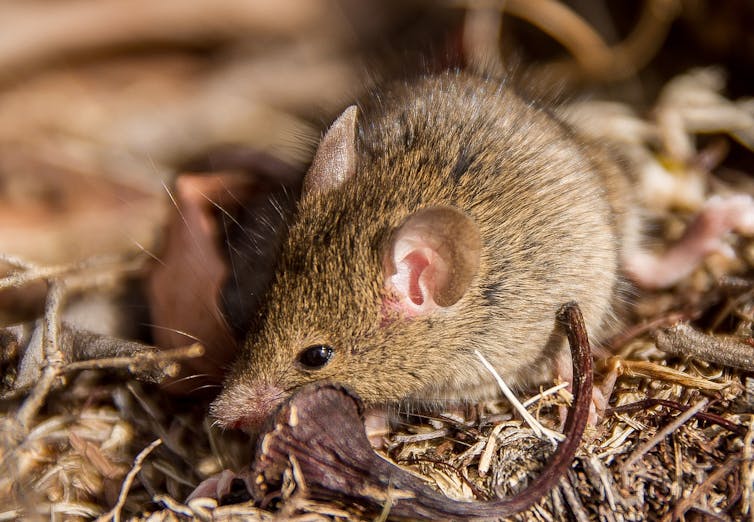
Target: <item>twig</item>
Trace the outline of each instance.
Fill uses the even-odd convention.
[[[560,478],[559,487],[566,501],[571,508],[572,513],[577,522],[589,522],[589,517],[581,501],[580,500],[577,492],[569,479],[568,474],[567,474]]]
[[[625,413],[648,409],[659,405],[684,412],[691,408],[674,401],[663,399],[651,398],[629,404],[607,409],[606,414],[618,413]],[[735,423],[719,415],[712,413],[699,411],[693,416],[697,419],[718,425],[740,436],[744,436],[747,432],[746,428]]]
[[[33,269],[35,266],[34,264],[20,257],[5,253],[0,253],[0,263],[8,265],[18,269],[27,270]]]
[[[426,463],[430,463],[434,467],[448,470],[458,477],[458,478],[472,493],[477,499],[482,499],[486,500],[490,497],[466,476],[460,466],[445,461],[440,458],[433,458],[425,456],[426,457],[412,457],[401,462],[404,462],[413,464]]]
[[[159,383],[164,378],[176,375],[176,369],[169,366],[162,367],[155,364],[166,361],[173,361],[177,359],[194,358],[202,356],[206,349],[201,345],[196,343],[189,346],[169,350],[137,353],[127,356],[93,359],[69,363],[61,369],[65,372],[92,369],[126,368],[132,373],[137,374],[145,381]],[[151,375],[156,371],[160,375],[156,377]]]
[[[707,493],[714,485],[733,471],[740,460],[740,456],[736,454],[728,457],[725,462],[706,478],[703,483],[698,485],[687,497],[681,499],[675,507],[661,519],[664,522],[668,522],[672,520],[681,520],[686,511],[692,508],[703,494]]]
[[[158,384],[168,378],[176,376],[180,368],[177,360],[181,359],[201,357],[205,352],[205,348],[199,343],[168,350],[140,343],[77,329],[62,323],[58,336],[57,349],[64,362],[56,363],[57,375],[69,372],[92,369],[125,368],[138,380]],[[11,399],[19,396],[38,384],[40,380],[26,379],[11,390],[0,395],[0,399]]]
[[[584,460],[585,466],[585,470],[588,476],[594,476],[593,484],[596,489],[601,485],[609,507],[612,511],[616,511],[616,494],[613,485],[613,478],[605,466],[596,455],[591,455]]]
[[[754,371],[754,347],[731,337],[705,335],[687,324],[679,324],[672,327],[656,331],[653,335],[656,344],[659,349],[672,355],[687,357],[695,357],[708,362],[750,371]]]
[[[496,445],[498,436],[505,425],[503,424],[497,424],[492,430],[487,439],[486,444],[479,461],[478,468],[478,472],[480,476],[484,477],[488,472]]]
[[[179,502],[168,495],[156,495],[153,500],[157,503],[161,504],[174,513],[189,518],[193,518],[195,515],[194,511],[188,506]]]
[[[539,438],[547,437],[554,445],[558,441],[564,439],[563,435],[552,430],[546,428],[530,414],[513,393],[496,370],[478,350],[475,350],[475,353],[487,370],[492,374],[501,390],[506,398],[520,414],[524,420]]]
[[[567,382],[562,382],[543,391],[538,394],[531,397],[523,402],[523,406],[527,407],[548,396],[553,395],[562,390],[568,387],[571,384]]]
[[[87,270],[103,270],[130,271],[135,269],[141,265],[141,259],[125,259],[121,256],[109,256],[95,257],[71,264],[47,266],[39,266],[16,257],[3,254],[0,254],[0,260],[12,265],[21,270],[0,278],[0,290],[20,287],[32,282],[41,280],[64,279],[68,276]]]
[[[691,387],[703,390],[718,391],[726,388],[731,384],[727,383],[718,383],[677,370],[668,366],[664,366],[650,361],[644,361],[626,360],[619,357],[611,357],[606,362],[606,366],[610,372],[614,372],[621,376],[657,379],[687,387]]]
[[[44,324],[43,351],[45,358],[45,365],[40,378],[27,398],[17,412],[16,418],[24,433],[28,433],[32,420],[41,407],[60,372],[60,368],[64,361],[64,357],[58,346],[59,323],[60,319],[59,312],[64,293],[64,288],[61,282],[51,282],[45,307]]]
[[[708,405],[709,401],[707,398],[703,398],[693,406],[679,415],[647,441],[639,446],[629,457],[624,463],[622,472],[625,484],[627,483],[628,469],[632,466],[648,452],[670,434],[676,430],[696,414]]]
[[[116,503],[109,512],[97,518],[97,522],[107,522],[111,520],[118,522],[120,521],[121,511],[136,475],[140,472],[144,462],[151,452],[158,446],[162,444],[162,440],[158,438],[151,443],[140,452],[135,458],[132,467],[126,476],[122,484],[120,492]]]
[[[752,509],[752,502],[754,495],[753,486],[754,480],[754,417],[752,417],[749,423],[749,428],[744,438],[744,442],[742,451],[742,455],[744,462],[742,466],[740,481],[744,486],[742,489],[742,512],[744,515],[748,514],[751,521],[754,521],[754,509]]]
[[[40,267],[33,266],[27,268],[23,271],[13,273],[4,277],[0,278],[0,290],[4,290],[10,288],[16,288],[24,285],[30,282],[37,281],[41,279],[48,279],[62,275],[72,269],[68,266],[62,266]]]
[[[200,343],[167,351],[154,346],[77,329],[64,324],[61,344],[67,349],[66,353],[70,354],[70,362],[63,371],[72,371],[84,369],[127,368],[137,379],[147,382],[161,383],[165,378],[175,376],[179,369],[176,363],[164,364],[168,361],[203,356],[205,349]]]
[[[64,363],[65,359],[64,355],[59,346],[60,332],[60,310],[65,291],[65,285],[61,282],[55,281],[50,283],[50,288],[48,292],[44,316],[43,352],[46,360],[47,365],[59,367]]]

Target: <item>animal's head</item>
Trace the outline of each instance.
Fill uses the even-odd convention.
[[[391,207],[381,199],[365,196],[361,208],[359,195],[381,190],[377,186],[365,189],[355,173],[360,168],[357,151],[357,108],[351,106],[338,118],[321,141],[304,183],[304,192],[296,221],[292,224],[266,304],[255,328],[212,408],[213,416],[225,427],[247,427],[257,425],[285,398],[305,383],[328,380],[347,385],[369,403],[392,402],[445,385],[458,372],[446,355],[464,341],[447,334],[463,328],[464,314],[459,314],[479,269],[481,245],[477,225],[463,212],[445,204]]]

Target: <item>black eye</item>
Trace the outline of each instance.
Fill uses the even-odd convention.
[[[324,367],[331,359],[334,353],[333,348],[327,345],[320,344],[308,347],[299,353],[298,360],[299,364],[304,368],[310,370],[315,370]]]

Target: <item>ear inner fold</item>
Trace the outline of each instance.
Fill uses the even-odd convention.
[[[332,125],[320,142],[311,166],[303,182],[303,195],[318,192],[325,193],[339,186],[355,172],[356,166],[356,133],[357,107],[353,105],[345,110]]]
[[[478,228],[472,219],[457,209],[443,206],[424,209],[413,214],[392,234],[383,262],[386,285],[389,291],[398,295],[402,309],[412,315],[417,315],[453,305],[465,294],[478,270],[481,244]]]

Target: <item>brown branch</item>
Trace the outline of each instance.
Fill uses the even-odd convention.
[[[572,480],[570,480],[569,473],[560,478],[560,490],[564,498],[570,507],[574,518],[578,522],[589,522],[589,517],[583,505],[580,500],[576,490],[572,484]]]
[[[576,304],[570,303],[561,309],[558,318],[567,335],[571,347],[574,370],[574,403],[565,422],[566,441],[562,442],[538,477],[531,481],[526,489],[513,497],[487,502],[461,502],[451,500],[426,485],[423,481],[390,463],[374,453],[364,432],[362,416],[364,407],[356,396],[337,384],[316,384],[305,387],[290,399],[269,422],[260,442],[249,480],[253,496],[259,503],[274,496],[294,458],[309,498],[316,500],[339,500],[359,505],[363,511],[378,516],[387,502],[391,502],[390,517],[439,519],[488,518],[507,516],[529,508],[553,488],[568,469],[579,446],[588,415],[592,392],[591,353],[582,316]]]
[[[174,360],[201,357],[204,353],[204,347],[197,343],[184,347],[168,350],[136,342],[98,334],[64,325],[63,335],[61,340],[70,355],[69,362],[62,370],[71,371],[89,369],[125,368],[139,380],[146,382],[160,383],[168,377],[174,377],[178,370]]]
[[[131,469],[126,476],[124,480],[116,503],[110,511],[102,516],[98,517],[97,522],[107,522],[111,520],[115,522],[119,522],[121,518],[121,511],[125,503],[129,491],[137,474],[142,468],[144,462],[154,449],[162,443],[162,439],[156,439],[146,447],[135,457],[133,465]]]
[[[31,392],[19,409],[16,415],[16,419],[24,433],[28,433],[31,428],[31,422],[43,404],[56,379],[59,375],[61,366],[64,362],[64,356],[59,347],[59,331],[60,317],[59,313],[64,294],[64,286],[59,282],[51,282],[45,307],[43,344],[44,364],[41,376],[34,386]]]
[[[68,364],[61,369],[64,372],[92,369],[106,369],[125,368],[139,380],[146,382],[161,383],[165,378],[176,376],[179,368],[175,360],[180,359],[201,357],[205,351],[202,345],[196,343],[189,346],[168,350],[153,349],[156,351],[147,351],[130,355],[117,357],[106,357],[75,362]]]
[[[624,479],[624,483],[628,484],[628,469],[666,437],[678,429],[696,414],[707,406],[709,402],[708,398],[703,398],[693,406],[689,408],[676,417],[653,436],[638,447],[628,458],[624,463],[622,472]]]
[[[658,405],[684,412],[691,408],[674,401],[663,399],[651,398],[633,403],[613,408],[607,409],[606,414],[621,413],[626,413],[649,409]],[[695,414],[694,418],[718,425],[740,436],[744,436],[748,431],[745,427],[734,423],[716,414],[700,411]]]
[[[663,365],[649,361],[639,360],[627,360],[616,356],[610,358],[605,361],[604,366],[610,373],[614,373],[621,376],[657,379],[687,387],[704,390],[717,391],[727,388],[731,383],[720,383],[686,373],[668,366]]]
[[[99,272],[112,273],[127,272],[137,270],[142,266],[144,259],[138,256],[125,259],[121,256],[101,256],[89,258],[79,262],[61,265],[39,266],[15,257],[2,254],[0,258],[0,262],[13,266],[17,270],[0,278],[0,290],[21,287],[29,283],[41,280],[63,280],[81,273],[91,271],[98,274]],[[73,284],[68,286],[82,287],[81,283],[73,280]],[[96,278],[92,278],[91,286],[98,284]]]
[[[671,512],[667,513],[662,519],[663,522],[668,522],[672,520],[683,520],[685,513],[694,506],[701,496],[706,493],[718,482],[732,472],[740,461],[740,457],[737,453],[736,455],[730,455],[723,464],[707,477],[702,484],[698,485],[689,495],[678,502]]]
[[[679,324],[669,328],[658,330],[652,334],[659,349],[672,355],[686,357],[694,357],[709,362],[725,366],[742,369],[748,371],[754,371],[754,347],[735,338],[723,336],[710,336],[698,331],[687,324]]]
[[[167,350],[157,347],[77,329],[67,324],[61,324],[56,339],[54,357],[48,355],[50,348],[45,349],[45,361],[56,360],[53,371],[48,369],[49,363],[41,368],[42,377],[37,380],[26,380],[2,395],[0,399],[12,399],[43,383],[47,386],[52,384],[54,378],[64,373],[92,369],[125,369],[138,380],[158,384],[178,374],[180,367],[176,360],[201,357],[205,352],[205,348],[198,343],[174,349]],[[54,338],[52,334],[45,334],[46,339]],[[48,328],[49,321],[46,320],[44,327]]]

